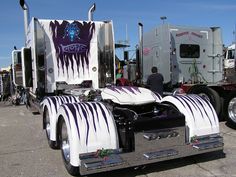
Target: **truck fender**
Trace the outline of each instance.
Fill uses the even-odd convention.
[[[43,116],[45,116],[45,112],[47,109],[48,111],[48,112],[50,120],[50,140],[52,141],[56,141],[56,115],[60,105],[65,104],[63,103],[68,103],[79,102],[78,98],[74,96],[49,96],[51,97],[46,97],[40,104],[43,112]],[[45,130],[46,126],[45,121],[45,117],[43,119],[43,127]]]
[[[155,98],[156,102],[160,103],[162,98],[162,97],[159,93],[155,92],[152,92],[153,97]]]
[[[112,87],[108,87],[102,90],[101,95],[103,100],[110,100],[115,103],[122,105],[137,105],[144,104],[152,102],[160,102],[161,98],[160,94],[152,92],[151,90],[145,88],[132,86],[110,86]]]
[[[78,155],[82,153],[95,152],[100,149],[116,149],[119,147],[119,143],[116,125],[112,114],[102,103],[96,102],[81,102],[79,103],[70,103],[61,105],[58,111],[57,115],[57,119],[64,119],[67,129],[68,137],[70,145],[70,165],[77,167],[81,165],[81,162]],[[61,120],[57,120],[58,124]]]
[[[168,102],[175,106],[181,113],[185,115],[186,129],[187,142],[188,140],[190,142],[192,137],[198,136],[202,136],[214,134],[218,134],[219,132],[219,121],[216,113],[215,110],[209,101],[204,99],[197,95],[193,94],[188,94],[190,95],[185,95],[167,96],[162,99],[161,102]]]

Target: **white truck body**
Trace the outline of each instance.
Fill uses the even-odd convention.
[[[54,20],[46,20],[33,18],[29,26],[27,35],[26,48],[31,49],[31,55],[32,59],[31,61],[24,59],[22,63],[23,67],[23,86],[26,87],[29,80],[24,76],[30,71],[26,71],[32,69],[32,75],[29,79],[32,79],[32,83],[30,86],[31,93],[36,93],[37,88],[43,89],[47,93],[52,93],[58,89],[58,85],[62,83],[66,85],[80,85],[84,81],[91,82],[91,87],[94,88],[104,87],[101,79],[105,80],[107,78],[100,78],[100,72],[106,72],[106,67],[115,67],[113,61],[103,61],[105,57],[103,55],[104,50],[109,51],[109,55],[114,55],[114,48],[112,22],[94,22],[76,21]],[[115,73],[107,73],[107,77],[110,77],[113,84]],[[26,69],[27,62],[32,62],[32,68]],[[22,58],[24,58],[24,52],[22,52]],[[105,66],[109,64],[113,66]]]

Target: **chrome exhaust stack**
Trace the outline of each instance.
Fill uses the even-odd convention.
[[[142,85],[143,81],[143,24],[139,22],[138,24],[139,26],[139,66],[140,68],[139,67],[140,74],[139,72],[140,78],[140,82]]]
[[[25,39],[27,35],[27,33],[29,22],[29,8],[26,2],[24,1],[26,0],[20,0],[19,2],[24,12],[24,21],[25,35]]]
[[[93,14],[96,9],[96,4],[95,3],[89,8],[88,15],[88,21],[92,21],[93,19]]]

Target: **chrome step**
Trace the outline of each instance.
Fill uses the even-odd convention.
[[[216,141],[212,142],[208,142],[195,144],[191,145],[194,146],[192,147],[197,149],[200,150],[213,149],[214,148],[223,147],[224,145],[225,144],[221,141]]]
[[[143,156],[147,158],[149,160],[160,158],[168,157],[171,156],[178,155],[178,151],[177,151],[173,149],[167,149],[169,150],[164,150],[152,152],[144,153]]]
[[[100,158],[94,161],[90,162],[85,162],[84,164],[85,168],[89,170],[94,169],[106,168],[107,167],[115,166],[123,164],[124,162],[120,156],[116,154],[112,154],[112,155],[102,158]]]

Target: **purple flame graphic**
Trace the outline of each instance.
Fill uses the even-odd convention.
[[[126,89],[130,92],[136,95],[137,94],[133,91],[136,91],[140,93],[141,93],[141,92],[138,87],[128,86],[112,86],[107,88],[115,92],[119,92],[117,93],[121,94],[119,93],[124,92],[128,94],[128,92],[124,89]]]
[[[67,21],[63,21],[60,25],[59,22],[55,20],[50,22],[50,28],[52,32],[52,37],[54,45],[56,51],[57,63],[58,68],[61,66],[64,74],[65,68],[66,68],[68,75],[69,64],[71,64],[71,68],[74,75],[74,61],[72,60],[75,60],[77,67],[77,71],[79,75],[79,66],[82,65],[83,71],[84,74],[85,67],[89,68],[89,58],[90,46],[90,42],[93,36],[95,29],[95,24],[92,22],[85,22],[81,23],[77,21],[70,23]],[[59,74],[59,70],[58,69],[58,74]]]

